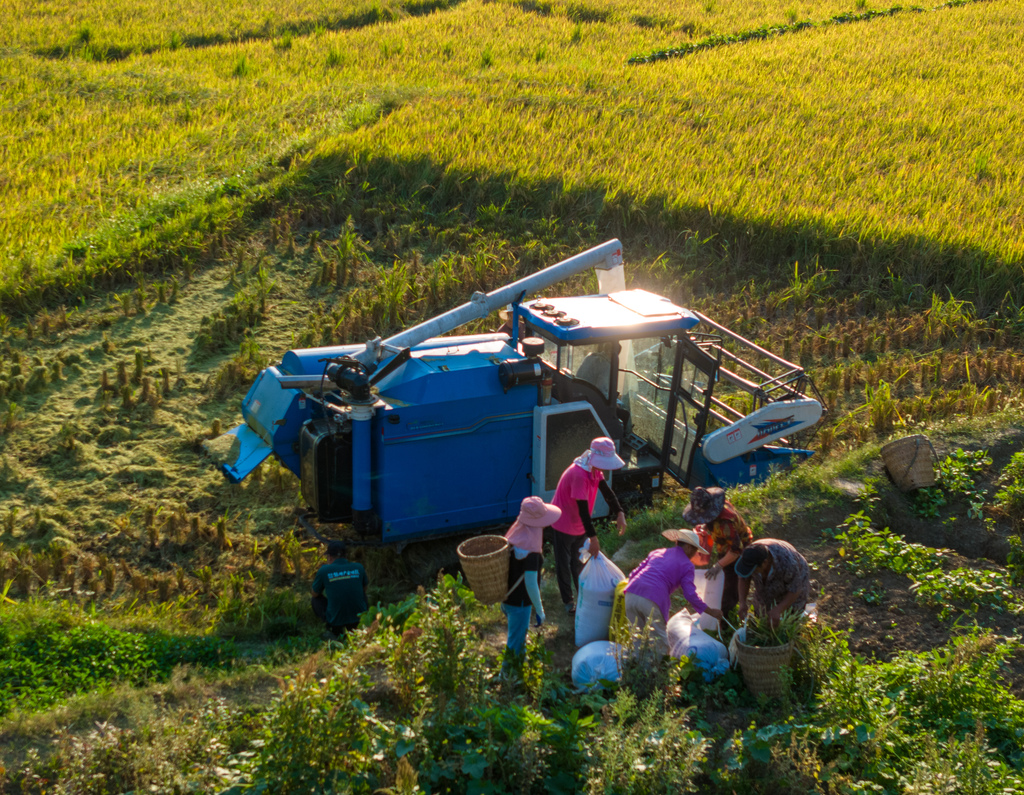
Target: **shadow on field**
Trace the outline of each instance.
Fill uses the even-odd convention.
[[[370,241],[389,236],[403,240],[404,247],[441,251],[461,245],[455,232],[499,234],[516,248],[521,259],[535,251],[544,252],[534,264],[540,267],[555,261],[561,255],[617,236],[623,242],[627,259],[640,253],[663,254],[659,275],[689,275],[693,288],[727,289],[754,281],[785,284],[792,279],[794,261],[835,272],[831,287],[845,293],[858,293],[870,304],[910,304],[928,300],[932,290],[974,302],[981,313],[997,308],[1009,298],[1018,306],[1024,301],[1024,287],[1019,263],[1004,263],[981,247],[949,247],[927,237],[910,236],[875,239],[857,237],[849,225],[757,223],[748,218],[694,204],[669,209],[670,197],[658,196],[642,199],[604,187],[566,189],[560,179],[528,182],[510,173],[472,173],[424,158],[356,157],[341,149],[335,153],[307,160],[277,196],[269,214],[300,211],[309,226],[335,225],[351,216],[361,236]]]
[[[196,49],[250,41],[289,40],[293,37],[302,37],[318,33],[357,29],[383,23],[393,22],[406,17],[427,15],[440,10],[448,10],[461,4],[464,0],[401,0],[393,4],[373,3],[357,7],[340,16],[332,15],[273,25],[269,21],[259,28],[223,33],[202,34],[172,33],[167,41],[125,46],[94,40],[88,28],[83,28],[66,44],[34,49],[32,54],[49,59],[80,57],[91,61],[114,62],[136,55],[145,55],[168,49],[189,48]]]
[[[484,239],[516,260],[519,273],[529,272],[615,236],[623,241],[627,261],[652,260],[647,273],[630,270],[635,284],[653,278],[670,298],[679,290],[698,295],[754,284],[763,289],[790,284],[798,261],[810,276],[812,266],[830,272],[828,293],[859,296],[864,311],[926,304],[933,292],[973,302],[979,316],[1024,304],[1024,283],[1020,263],[1004,262],[982,247],[952,247],[923,236],[859,238],[852,224],[768,223],[694,204],[670,207],[671,196],[640,198],[602,186],[567,189],[560,179],[528,181],[515,174],[470,172],[424,157],[400,159],[339,147],[329,153],[298,159],[291,153],[244,178],[237,177],[215,186],[209,194],[146,219],[135,236],[129,223],[101,238],[75,241],[51,268],[35,268],[35,278],[0,285],[0,309],[20,313],[112,289],[127,278],[164,274],[212,260],[234,241],[266,233],[266,222],[285,223],[292,232],[329,239],[347,224],[379,264],[389,266],[408,255],[430,260],[450,254],[475,255]],[[401,104],[384,100],[371,125]],[[485,262],[479,266],[481,287],[494,280]]]

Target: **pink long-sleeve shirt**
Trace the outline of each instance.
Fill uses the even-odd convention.
[[[701,614],[707,610],[707,604],[698,596],[694,582],[694,567],[690,559],[680,546],[653,550],[630,574],[625,591],[650,600],[659,607],[666,623],[670,617],[670,596],[677,588],[681,589],[686,600]]]

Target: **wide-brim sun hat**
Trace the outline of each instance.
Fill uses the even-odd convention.
[[[662,531],[662,534],[667,540],[678,543],[680,542],[689,544],[697,548],[697,550],[705,554],[711,554],[701,544],[700,538],[696,531],[689,529],[671,529]]]
[[[717,487],[706,488],[696,486],[691,493],[690,504],[683,512],[683,519],[693,524],[706,524],[714,521],[722,512],[725,502],[725,493],[724,489]]]
[[[543,528],[552,524],[562,516],[562,510],[557,506],[545,503],[539,496],[530,496],[523,499],[517,521],[527,526],[535,528]]]
[[[590,448],[591,455],[588,463],[593,467],[603,470],[616,470],[622,468],[625,464],[624,460],[617,455],[613,441],[609,438],[605,437],[595,438],[591,443]]]
[[[734,571],[738,578],[748,579],[754,572],[769,557],[769,552],[765,546],[758,544],[752,544],[745,549],[735,563],[734,567]]]

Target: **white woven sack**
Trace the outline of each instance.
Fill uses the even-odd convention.
[[[622,654],[622,648],[619,644],[605,640],[592,642],[577,650],[572,661],[572,682],[579,690],[592,690],[600,686],[600,680],[615,682],[619,680],[620,675],[619,664]]]
[[[711,608],[720,609],[721,607],[725,576],[720,571],[718,576],[710,580],[706,579],[706,569],[695,570],[694,582],[698,596]],[[719,621],[709,614],[705,613],[700,615],[699,622],[700,628],[705,631],[717,631],[719,627]]]
[[[609,629],[613,606],[615,586],[626,578],[622,571],[603,553],[599,553],[597,557],[591,557],[584,566],[579,578],[575,624],[575,645],[579,648],[595,641],[609,640]]]

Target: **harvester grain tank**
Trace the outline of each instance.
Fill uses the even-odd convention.
[[[823,410],[803,369],[772,354],[700,314],[644,290],[626,290],[620,242],[612,240],[492,292],[474,294],[467,303],[387,339],[352,345],[287,351],[280,364],[262,370],[241,404],[244,422],[226,435],[232,451],[221,470],[236,483],[272,454],[300,478],[302,495],[319,522],[349,523],[370,542],[400,543],[511,522],[526,495],[551,499],[561,471],[597,436],[611,436],[627,465],[614,475],[613,489],[647,498],[667,474],[685,485],[753,483],[812,454],[793,445],[793,435],[816,424]],[[462,325],[510,305],[510,332],[445,337]],[[598,295],[537,298],[562,280],[594,268]],[[594,515],[608,510],[599,502]]]

